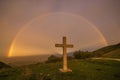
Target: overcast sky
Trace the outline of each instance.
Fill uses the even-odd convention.
[[[106,41],[108,45],[113,44],[119,43],[120,41],[120,0],[0,0],[0,56],[7,56],[10,51],[11,45],[14,43],[11,53],[12,56],[17,55],[15,56],[28,55],[35,55],[47,53],[56,53],[60,51],[52,46],[56,43],[62,43],[62,36],[66,35],[68,39],[68,43],[73,43],[75,47],[73,50],[81,49],[86,50],[94,50],[101,47],[106,46],[106,44],[103,39],[103,37]]]

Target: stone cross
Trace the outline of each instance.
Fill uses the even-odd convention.
[[[58,69],[62,72],[72,72],[72,70],[70,69],[68,69],[67,62],[67,48],[73,48],[73,45],[71,44],[67,44],[65,35],[63,38],[63,44],[55,44],[55,47],[62,47],[63,49],[63,68],[62,69]]]

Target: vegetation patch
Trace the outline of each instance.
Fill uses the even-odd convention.
[[[119,80],[120,78],[120,62],[116,61],[100,60],[94,60],[88,59],[84,60],[84,59],[81,60],[75,59],[68,61],[68,65],[71,70],[72,68],[72,72],[64,73],[60,72],[59,69],[60,68],[62,68],[62,62],[45,63],[33,64],[20,67],[14,68],[12,68],[8,70],[4,70],[4,71],[0,73],[0,75],[2,74],[7,74],[7,76],[2,76],[2,77],[0,76],[0,80],[97,80],[95,79],[100,80]]]

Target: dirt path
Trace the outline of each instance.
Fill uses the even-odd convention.
[[[97,59],[108,60],[112,60],[119,61],[120,63],[120,59],[114,58],[105,58],[99,57],[101,58],[91,58],[93,59]]]

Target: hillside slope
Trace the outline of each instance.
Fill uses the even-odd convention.
[[[10,68],[12,67],[2,62],[0,62],[0,69],[5,68]]]
[[[114,50],[103,55],[103,57],[116,58],[120,58],[120,49],[115,49],[117,50]]]
[[[104,55],[110,52],[112,52],[116,50],[120,49],[120,43],[118,44],[112,45],[104,47],[95,51],[93,51],[94,54],[100,56]]]

